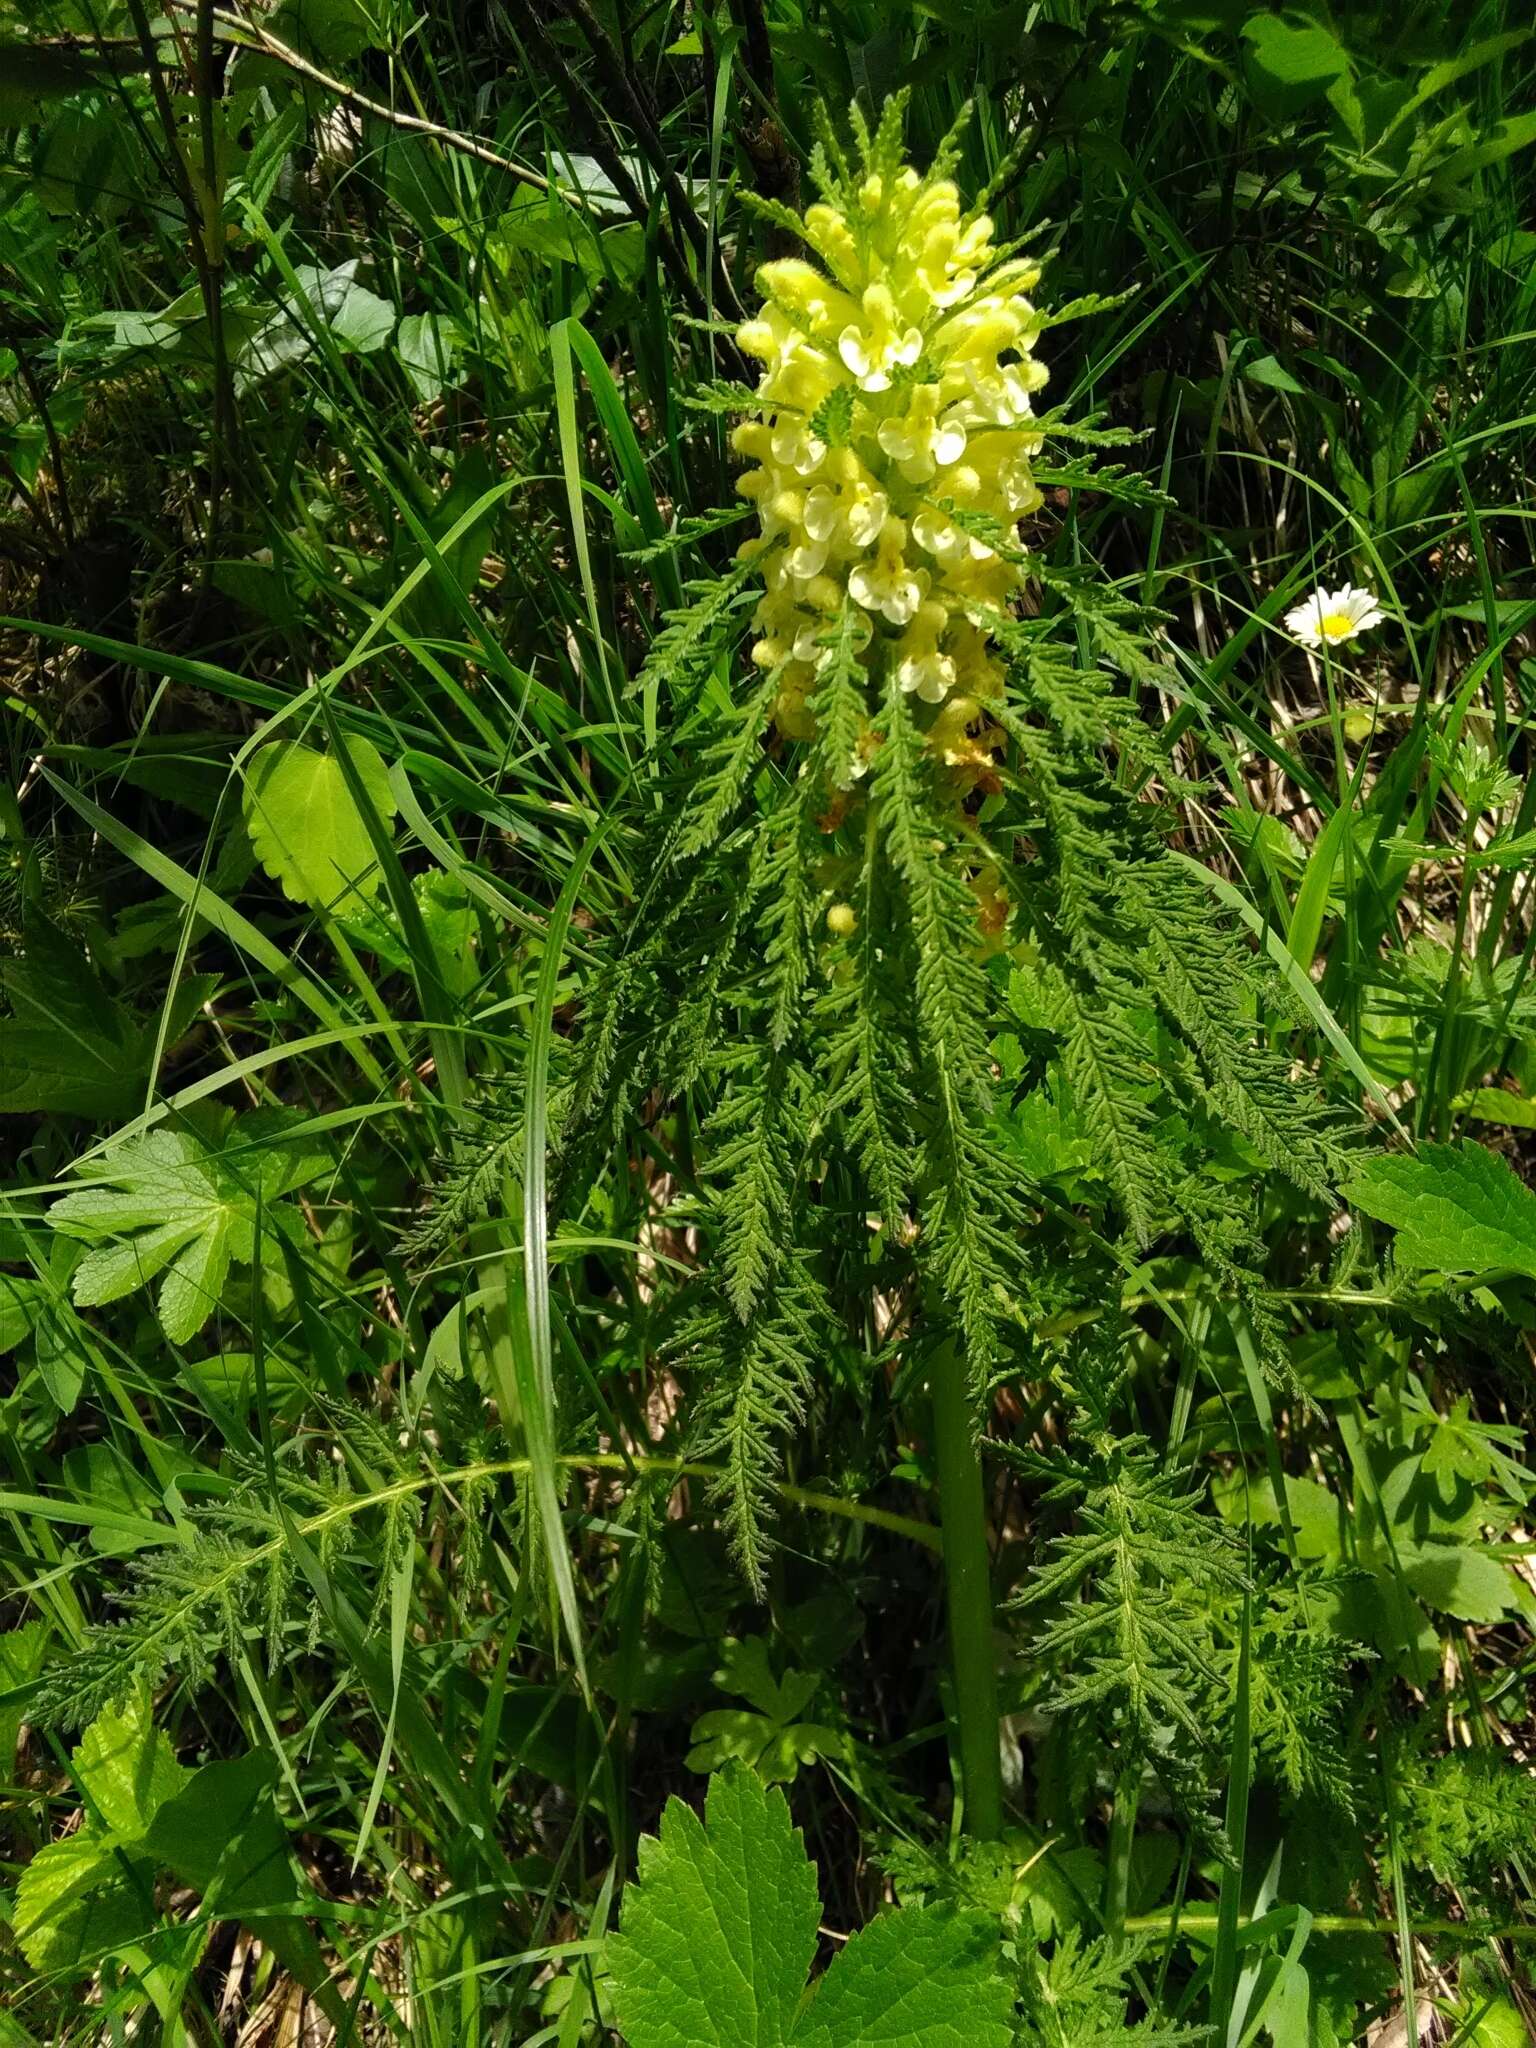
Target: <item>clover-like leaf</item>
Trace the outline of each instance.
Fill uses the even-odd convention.
[[[817,1674],[790,1667],[781,1680],[774,1677],[766,1640],[758,1636],[729,1644],[715,1682],[723,1690],[747,1699],[754,1711],[733,1708],[706,1712],[693,1725],[686,1767],[700,1773],[714,1772],[732,1760],[753,1767],[765,1783],[793,1782],[801,1765],[844,1753],[847,1745],[843,1731],[817,1722],[800,1720],[821,1682]]]

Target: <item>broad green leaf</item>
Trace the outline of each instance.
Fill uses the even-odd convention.
[[[394,307],[353,280],[348,283],[330,315],[329,324],[332,335],[354,353],[370,353],[382,348],[395,328],[397,315]]]
[[[430,404],[459,377],[458,360],[460,332],[456,324],[435,313],[408,315],[400,321],[395,337],[395,348],[402,368],[419,403]]]
[[[53,1625],[46,1618],[39,1618],[0,1634],[0,1693],[25,1685],[41,1672]],[[0,1782],[10,1782],[20,1728],[27,1715],[20,1704],[12,1707],[0,1706]]]
[[[144,1844],[157,1863],[171,1869],[181,1881],[193,1887],[220,1917],[246,1917],[290,1909],[303,1894],[288,1854],[287,1835],[272,1799],[276,1767],[270,1756],[253,1751],[241,1758],[207,1764],[190,1777],[176,1795],[158,1807]]]
[[[116,1117],[132,1106],[132,1073],[126,1073],[121,1047],[107,1036],[61,1038],[38,1029],[8,1024],[0,1042],[0,1115],[44,1111],[86,1117]]]
[[[1287,90],[1287,94],[1301,100],[1319,95],[1350,70],[1347,54],[1330,31],[1315,22],[1300,18],[1293,20],[1269,13],[1257,13],[1244,24],[1241,36],[1250,45],[1253,61],[1259,70]]]
[[[1261,386],[1294,395],[1307,396],[1307,388],[1270,353],[1244,363],[1242,373],[1246,379]]]
[[[619,2022],[629,2048],[944,2048],[1007,2048],[1012,2036],[1013,1992],[997,1970],[998,1940],[995,1920],[938,1908],[909,1908],[883,1916],[853,1938],[806,2000],[803,1995],[820,1915],[815,1876],[784,1799],[739,1766],[711,1780],[704,1823],[674,1798],[663,1816],[661,1838],[641,1841],[639,1881],[626,1895],[620,1934],[606,1944]]]
[[[1344,1193],[1354,1207],[1397,1230],[1396,1257],[1407,1266],[1453,1273],[1478,1273],[1504,1269],[1536,1276],[1536,1196],[1520,1181],[1505,1160],[1469,1140],[1456,1145],[1425,1144],[1416,1155],[1380,1156],[1363,1164]]]
[[[1403,1578],[1415,1594],[1432,1609],[1471,1623],[1491,1624],[1515,1605],[1515,1588],[1506,1566],[1482,1550],[1430,1543],[1414,1549],[1399,1545],[1399,1560]]]
[[[159,1807],[143,1846],[151,1858],[201,1895],[204,1913],[212,1918],[239,1919],[328,2010],[328,1968],[324,1955],[302,1915],[319,1904],[292,1865],[286,1831],[272,1798],[277,1766],[270,1755],[254,1751],[240,1758],[210,1763],[195,1773],[180,1793]]]
[[[705,1824],[677,1798],[669,1800],[658,1837],[641,1839],[638,1882],[626,1892],[620,1934],[607,1945],[621,2027],[630,2048],[781,2048],[788,2039],[814,1954],[820,1907],[815,1876],[782,1794],[767,1791],[750,1772],[737,1768],[713,1778],[708,1789]]]
[[[273,33],[304,54],[330,64],[357,59],[363,51],[378,44],[382,35],[374,12],[360,0],[285,0],[270,18]]]
[[[45,1111],[91,1117],[111,1117],[126,1113],[142,1090],[141,1074],[148,1053],[139,1027],[105,987],[85,954],[49,921],[35,914],[28,916],[21,954],[0,962],[0,981],[14,1013],[0,1032],[0,1114]]]
[[[1490,167],[1536,143],[1536,112],[1523,112],[1493,125],[1475,142],[1453,152],[1436,170],[1436,185],[1452,185],[1480,170]]]
[[[1495,1087],[1480,1087],[1458,1098],[1453,1106],[1458,1112],[1479,1121],[1509,1127],[1536,1128],[1536,1099]]]
[[[72,1756],[73,1771],[88,1799],[87,1821],[76,1833],[44,1847],[24,1869],[17,1891],[12,1927],[25,1956],[38,1970],[77,1971],[117,1944],[140,1940],[156,1925],[152,1864],[142,1854],[142,1838],[158,1810],[182,1790],[188,1776],[140,1700],[119,1711],[107,1711],[89,1726]]]
[[[50,1289],[38,1279],[0,1273],[0,1357],[11,1351],[31,1334],[50,1297]]]
[[[37,125],[45,118],[51,103],[90,89],[103,78],[103,67],[88,52],[75,47],[35,47],[8,37],[0,46],[0,128],[19,128]]]
[[[261,865],[291,899],[318,909],[344,911],[361,908],[377,891],[380,879],[374,845],[338,758],[292,742],[277,742],[258,751],[251,765],[243,801],[247,829]],[[356,776],[378,821],[388,827],[397,808],[386,766],[371,742],[355,737],[343,742]]]
[[[26,1959],[38,1971],[78,1973],[118,1943],[139,1940],[155,1926],[152,1889],[153,1873],[149,1866],[124,1854],[108,1834],[82,1830],[40,1850],[22,1872],[15,1895],[12,1929]]]
[[[382,347],[395,326],[395,308],[356,282],[357,258],[328,270],[314,265],[297,265],[294,272],[300,297],[281,308],[252,335],[236,357],[236,383],[242,393],[272,375],[307,358],[314,349],[317,334],[325,329],[340,347],[364,354]]]
[[[216,1307],[232,1261],[248,1264],[253,1256],[258,1199],[267,1202],[310,1179],[324,1166],[323,1156],[284,1139],[284,1118],[258,1111],[233,1124],[225,1151],[215,1152],[190,1130],[158,1128],[114,1147],[93,1169],[98,1182],[54,1202],[48,1217],[54,1227],[93,1246],[76,1268],[71,1282],[77,1306],[104,1305],[132,1293],[164,1273],[156,1306],[162,1327],[173,1342],[184,1343],[199,1330]],[[271,1218],[281,1228],[282,1211]]]
[[[87,1325],[65,1299],[51,1295],[39,1303],[33,1329],[34,1360],[47,1394],[62,1415],[72,1413],[84,1385],[87,1366],[98,1359]]]
[[[832,1962],[791,2034],[794,2048],[1007,2048],[1013,2037],[1013,1992],[998,1971],[998,1924],[987,1916],[932,1908],[908,1908],[881,1915],[853,1937]]]
[[[160,1807],[183,1790],[189,1774],[177,1761],[166,1736],[153,1726],[146,1704],[141,1700],[122,1709],[105,1711],[88,1727],[72,1756],[73,1770],[107,1829],[126,1841],[144,1836]]]

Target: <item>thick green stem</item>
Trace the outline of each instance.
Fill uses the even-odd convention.
[[[998,1733],[999,1707],[994,1651],[990,1564],[985,1525],[983,1474],[964,1362],[956,1346],[946,1342],[936,1353],[931,1370],[930,1388],[939,1479],[948,1617],[966,1831],[980,1840],[996,1840],[1002,1829],[1002,1787]]]

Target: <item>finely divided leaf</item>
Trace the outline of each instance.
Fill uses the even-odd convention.
[[[1424,1144],[1414,1156],[1380,1156],[1364,1163],[1345,1192],[1351,1205],[1396,1229],[1396,1257],[1404,1265],[1444,1272],[1473,1273],[1505,1269],[1536,1276],[1536,1198],[1502,1158],[1470,1140],[1457,1145]]]

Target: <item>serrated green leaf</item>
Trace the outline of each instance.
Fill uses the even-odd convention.
[[[189,1774],[178,1762],[166,1736],[154,1727],[145,1704],[138,1700],[120,1711],[108,1710],[91,1723],[72,1755],[73,1769],[97,1813],[110,1831],[126,1841],[144,1836],[161,1805],[184,1790]]]
[[[19,1114],[39,1111],[87,1117],[117,1116],[130,1106],[133,1094],[132,1073],[125,1075],[124,1053],[117,1041],[99,1032],[94,1038],[63,1038],[40,1029],[9,1024],[0,1040],[0,1114]]]
[[[42,1848],[22,1872],[16,1894],[11,1926],[24,1957],[38,1971],[77,1973],[116,1944],[137,1939],[154,1927],[151,1869],[122,1853],[109,1835],[80,1832]]]
[[[211,1220],[208,1227],[186,1244],[173,1260],[161,1286],[157,1307],[160,1323],[171,1341],[184,1344],[202,1327],[218,1302],[229,1271],[234,1220],[228,1209],[221,1209]]]
[[[776,2048],[787,2042],[815,1949],[820,1907],[815,1876],[782,1794],[767,1791],[749,1771],[737,1767],[711,1780],[704,1823],[676,1797],[669,1801],[658,1838],[641,1839],[638,1882],[626,1893],[620,1935],[607,1946],[621,2028],[630,2048]]]
[[[1014,1993],[998,1972],[998,1926],[986,1916],[927,1906],[882,1915],[855,1935],[833,1961],[792,2033],[793,2048],[1007,2048],[1013,2037]]]
[[[251,843],[263,867],[292,900],[340,913],[362,909],[378,889],[380,879],[374,845],[339,759],[294,742],[278,742],[257,752],[252,763],[244,795],[244,815]],[[396,802],[385,763],[369,741],[354,737],[342,743],[376,820],[387,827],[394,818]]]
[[[641,1841],[639,1882],[626,1896],[620,1934],[606,1946],[619,2024],[629,2048],[904,2048],[1007,2048],[1012,2035],[1013,1992],[997,1973],[998,1941],[995,1921],[942,1908],[909,1908],[884,1916],[855,1936],[805,2001],[803,1993],[820,1914],[815,1875],[782,1793],[766,1790],[750,1772],[737,1766],[711,1780],[704,1824],[676,1798],[667,1805],[660,1838]]]
[[[1520,1181],[1505,1160],[1469,1140],[1457,1145],[1426,1144],[1415,1154],[1375,1157],[1361,1167],[1346,1190],[1346,1199],[1362,1212],[1397,1229],[1396,1258],[1408,1266],[1453,1273],[1476,1273],[1505,1269],[1536,1276],[1536,1196]]]
[[[36,1969],[68,1973],[85,1968],[97,1957],[122,1942],[139,1940],[156,1925],[153,1864],[142,1853],[142,1839],[159,1809],[183,1790],[188,1777],[163,1734],[154,1728],[144,1701],[101,1714],[86,1730],[72,1756],[72,1767],[88,1801],[87,1821],[76,1833],[44,1847],[25,1869],[18,1884],[12,1926],[23,1952]]]
[[[323,1153],[284,1139],[285,1117],[257,1111],[233,1126],[225,1152],[214,1152],[191,1131],[156,1129],[113,1148],[97,1170],[98,1182],[54,1202],[48,1217],[55,1228],[92,1245],[71,1276],[74,1299],[78,1306],[99,1306],[122,1298],[165,1274],[156,1306],[162,1327],[173,1342],[184,1343],[202,1327],[218,1303],[232,1260],[248,1264],[253,1255],[258,1200],[268,1203],[317,1175],[327,1163]]]
[[[6,1692],[25,1684],[40,1673],[52,1631],[52,1623],[45,1618],[39,1618],[0,1634],[0,1692]],[[10,1707],[0,1706],[0,1781],[10,1782],[20,1727],[26,1715],[22,1704]]]
[[[116,1301],[148,1284],[203,1228],[201,1217],[196,1220],[179,1219],[139,1233],[124,1242],[108,1244],[88,1254],[76,1269],[72,1281],[75,1300],[81,1306],[100,1306]]]
[[[95,1117],[122,1115],[131,1106],[149,1050],[144,1032],[104,985],[86,955],[61,930],[35,912],[27,917],[21,954],[0,961],[0,983],[14,1013],[0,1033],[0,1113],[46,1112]]]

